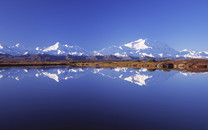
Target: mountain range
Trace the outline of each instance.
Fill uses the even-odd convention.
[[[0,54],[2,55],[17,56],[30,56],[34,55],[38,56],[43,55],[57,56],[61,57],[66,56],[70,57],[76,56],[80,58],[81,57],[88,57],[88,59],[99,59],[99,56],[103,57],[105,56],[109,56],[113,57],[114,55],[114,59],[129,59],[129,57],[141,57],[162,58],[202,58],[207,59],[208,57],[208,51],[197,51],[189,50],[185,49],[181,51],[178,51],[161,42],[148,39],[138,39],[138,40],[123,44],[124,45],[116,46],[110,46],[110,47],[95,51],[88,51],[82,48],[77,46],[73,46],[66,44],[62,44],[58,42],[53,45],[45,47],[26,47],[22,45],[19,43],[15,45],[11,46],[0,44]]]

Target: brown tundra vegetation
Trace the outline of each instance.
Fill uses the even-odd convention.
[[[146,68],[149,70],[157,70],[155,69],[167,71],[173,70],[191,72],[208,72],[208,60],[202,59],[189,59],[183,60],[171,61],[166,59],[162,61],[156,61],[152,59],[150,59],[146,61],[133,60],[131,61],[101,61],[97,62],[89,61],[69,61],[49,62],[18,62],[14,63],[10,62],[5,63],[0,63],[0,67],[21,67],[28,66],[26,67],[43,66],[60,66],[79,67],[100,67],[109,68],[124,67],[138,69],[142,68]]]

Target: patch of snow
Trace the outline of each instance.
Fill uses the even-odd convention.
[[[129,68],[122,68],[118,67],[114,69],[113,70],[117,72],[123,71],[121,72],[127,72],[125,71]]]
[[[123,55],[119,53],[115,53],[114,55],[120,57],[125,57],[127,55]]]
[[[63,78],[64,80],[73,79],[73,76],[71,76]]]
[[[27,74],[28,70],[26,69],[23,69]]]
[[[69,69],[69,72],[73,72],[76,73],[78,71],[75,69]]]
[[[60,73],[65,73],[65,71],[60,69],[57,70],[58,75],[62,74]]]
[[[157,55],[161,56],[159,57],[163,57],[163,53],[161,53]]]
[[[0,79],[3,78],[3,75],[0,75]]]
[[[195,73],[184,72],[180,72],[181,75],[188,76],[192,76],[193,74],[197,74]],[[204,74],[206,73],[202,73],[200,74]]]
[[[59,78],[56,74],[52,74],[47,72],[43,72],[44,75],[50,78],[56,80],[54,81],[59,82]]]
[[[83,54],[84,53],[79,53],[79,56],[82,56]]]
[[[183,76],[188,76],[188,73],[180,72],[180,74],[185,75]]]
[[[27,52],[26,52],[22,55],[27,55],[29,53]]]
[[[15,80],[19,81],[19,77],[16,77]]]
[[[0,49],[3,49],[3,47],[0,43]]]
[[[187,49],[185,49],[179,52],[185,52],[189,50]]]
[[[206,51],[203,52],[206,54],[208,54],[208,52]]]
[[[83,72],[85,71],[81,68],[77,69],[80,71],[78,72]]]
[[[132,46],[133,42],[131,42],[123,45],[130,48],[132,48],[133,44]]]
[[[76,52],[70,52],[67,54],[74,55],[79,54]]]
[[[122,70],[122,68],[116,68],[113,70],[118,72]]]
[[[61,74],[61,70],[58,69],[57,71],[58,75]]]
[[[62,51],[58,50],[58,54],[61,54],[61,52]]]
[[[143,56],[155,57],[151,54],[142,53]]]
[[[132,77],[126,77],[128,78],[124,78],[124,80],[128,81],[133,83],[133,81]]]
[[[20,44],[19,43],[14,46],[19,47]]]
[[[149,71],[145,68],[143,68],[138,71],[140,72],[145,72]],[[137,71],[136,73],[138,73]]]
[[[94,73],[98,73],[102,70],[104,69],[102,68],[95,68],[93,72]]]
[[[102,56],[102,54],[97,51],[93,51],[94,55],[97,56]]]

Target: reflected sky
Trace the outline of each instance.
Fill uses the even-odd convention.
[[[166,72],[157,70],[118,68],[80,68],[52,67],[43,68],[1,68],[0,73],[0,129],[5,130],[26,130],[47,129],[51,130],[56,129],[97,129],[101,130],[112,129],[119,129],[168,130],[206,130],[208,127],[208,87],[207,73],[190,73],[175,71]]]

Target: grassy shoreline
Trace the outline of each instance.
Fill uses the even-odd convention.
[[[167,70],[165,71],[174,70],[182,71],[195,72],[208,72],[208,60],[200,59],[187,59],[187,60],[167,61],[123,61],[116,62],[106,61],[95,62],[83,61],[71,61],[49,62],[19,62],[11,63],[13,62],[4,63],[0,63],[0,67],[25,67],[44,66],[59,66],[78,67],[95,67],[112,68],[121,67],[132,68],[136,69],[145,68],[155,70],[155,69],[162,70]]]

